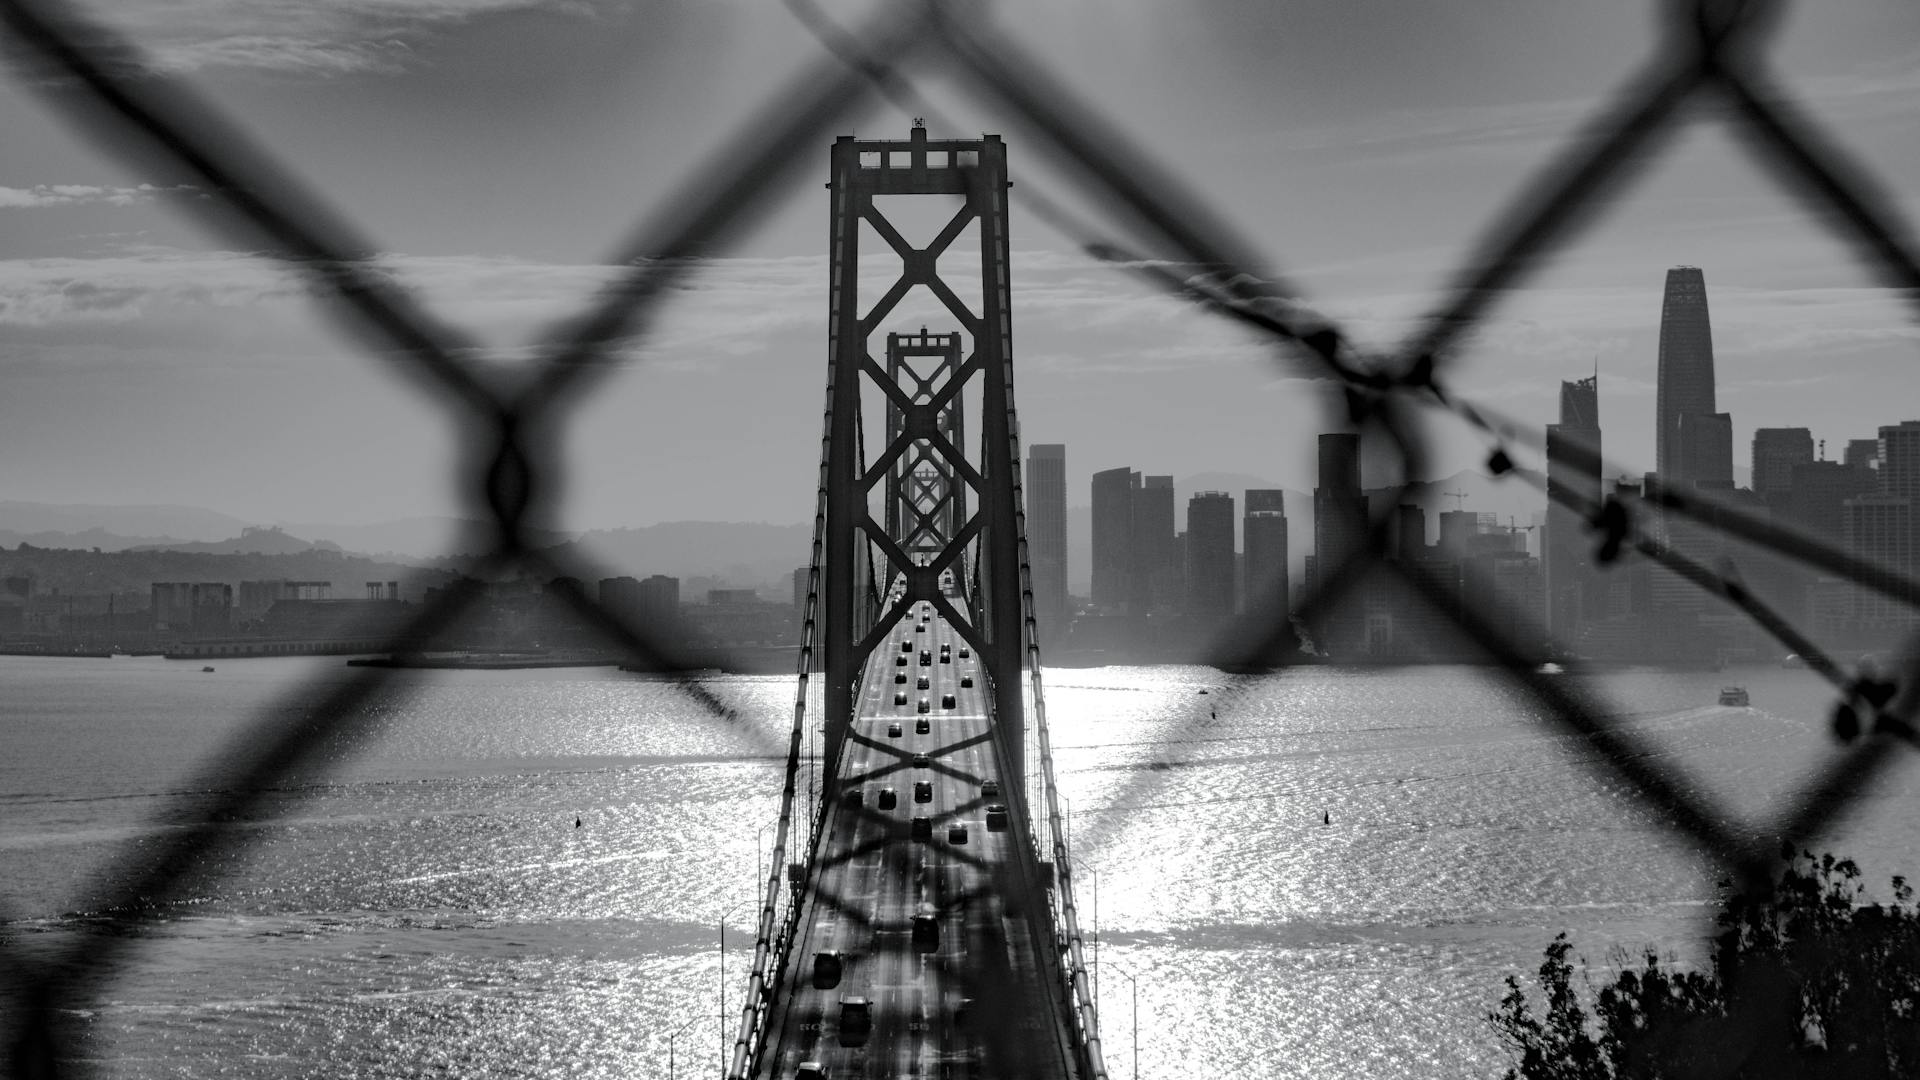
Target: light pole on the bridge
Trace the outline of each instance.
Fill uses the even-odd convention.
[[[1111,965],[1117,974],[1128,979],[1132,989],[1132,1020],[1133,1036],[1132,1041],[1133,1075],[1132,1080],[1139,1080],[1138,1049],[1138,989],[1135,977],[1119,965]]]
[[[727,1014],[725,1002],[726,981],[725,976],[725,932],[727,919],[745,905],[755,901],[750,897],[739,901],[725,911],[719,919],[719,970],[720,974],[719,991],[719,1035],[721,1062],[721,1074],[724,1078],[727,1069]]]
[[[756,890],[763,889],[766,877],[766,873],[762,866],[763,838],[766,830],[779,824],[780,817],[777,813],[774,817],[761,826],[756,832]]]
[[[669,1075],[668,1080],[673,1080],[675,1067],[675,1052],[674,1047],[675,1039],[689,1027],[701,1019],[696,1015],[685,1022],[673,1032],[668,1035],[667,1039],[669,1046]]]
[[[1099,979],[1098,955],[1100,935],[1099,896],[1099,875],[1097,869],[1083,859],[1069,853],[1067,857],[1071,865],[1077,866],[1092,875],[1093,892],[1094,958],[1092,964],[1094,971],[1094,997],[1097,1015],[1099,999],[1098,977]]]
[[[818,776],[818,757],[813,736],[817,734],[823,744],[826,728],[824,724],[810,726],[808,748],[808,816],[809,844],[818,827],[817,817],[819,809],[820,795]]]

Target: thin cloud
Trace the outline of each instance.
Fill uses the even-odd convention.
[[[264,70],[317,77],[401,72],[413,61],[415,45],[426,37],[489,16],[539,10],[589,17],[602,6],[592,0],[329,0],[320,4],[299,0],[187,0],[161,5],[139,0],[123,0],[117,3],[93,5],[95,11],[141,46],[160,69],[182,71],[216,68]]]
[[[129,187],[63,184],[43,185],[26,188],[0,186],[0,209],[26,209],[91,205],[127,206],[149,202],[166,194],[196,191],[190,186],[165,187],[146,184]]]

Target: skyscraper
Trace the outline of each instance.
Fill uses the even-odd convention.
[[[1844,538],[1849,551],[1900,573],[1911,573],[1916,564],[1914,501],[1902,495],[1876,494],[1847,499],[1844,504]],[[1889,597],[1876,590],[1856,586],[1850,589],[1853,622],[1864,632],[1880,634],[1911,629],[1917,618],[1908,598]]]
[[[1665,483],[1693,480],[1682,461],[1681,416],[1688,414],[1716,414],[1713,354],[1706,289],[1700,268],[1680,265],[1667,271],[1661,316],[1657,372],[1656,429],[1656,472]]]
[[[1568,645],[1576,639],[1582,622],[1600,616],[1604,603],[1590,561],[1590,543],[1580,506],[1597,505],[1601,497],[1601,431],[1598,424],[1597,375],[1561,384],[1560,423],[1548,426],[1546,446],[1548,498],[1546,533],[1542,547],[1547,628],[1555,640]],[[1564,505],[1561,499],[1572,499],[1577,506]]]
[[[1814,443],[1809,428],[1760,428],[1755,431],[1752,447],[1752,489],[1758,497],[1771,504],[1783,504],[1786,493],[1791,490],[1793,466],[1814,462]]]
[[[1787,519],[1800,528],[1813,534],[1836,540],[1843,538],[1844,503],[1849,499],[1874,493],[1876,489],[1876,472],[1832,461],[1816,461],[1793,466],[1791,488],[1787,500]]]
[[[1324,433],[1318,436],[1318,483],[1314,492],[1314,549],[1321,574],[1333,574],[1345,559],[1364,545],[1366,522],[1366,504],[1360,481],[1359,458],[1359,435],[1350,433]]]
[[[1210,491],[1197,493],[1189,500],[1185,548],[1187,615],[1229,616],[1235,609],[1235,540],[1234,501],[1229,493]]]
[[[1314,492],[1314,563],[1307,586],[1316,592],[1341,571],[1348,560],[1365,546],[1368,508],[1360,480],[1358,434],[1324,433],[1318,436],[1318,483]],[[1352,655],[1365,647],[1366,617],[1364,601],[1358,589],[1347,592],[1311,630],[1323,653]]]
[[[1418,563],[1427,556],[1426,519],[1425,509],[1415,503],[1404,503],[1395,507],[1393,549],[1396,558],[1403,563],[1410,565]]]
[[[1242,525],[1244,550],[1243,575],[1243,609],[1252,610],[1269,597],[1277,595],[1283,605],[1286,601],[1289,585],[1288,560],[1288,523],[1285,513],[1284,492],[1277,489],[1250,489],[1245,492],[1244,520]]]
[[[1681,413],[1678,419],[1678,431],[1680,447],[1678,478],[1690,486],[1719,490],[1731,490],[1733,485],[1732,458],[1733,439],[1731,417],[1726,413],[1689,413]]]
[[[1879,466],[1879,440],[1869,439],[1849,439],[1844,447],[1843,460],[1845,465],[1864,471],[1875,471]]]
[[[1130,598],[1137,612],[1177,607],[1183,600],[1181,582],[1183,570],[1180,551],[1175,541],[1175,492],[1172,475],[1147,475],[1133,491],[1133,577]]]
[[[1133,597],[1133,527],[1135,492],[1140,483],[1140,474],[1125,467],[1094,472],[1091,479],[1091,548],[1092,597],[1094,604],[1111,611],[1121,610]]]
[[[1908,420],[1897,425],[1881,426],[1878,431],[1879,487],[1884,494],[1914,500],[1916,505],[1920,505],[1920,420]]]
[[[1030,448],[1024,487],[1027,538],[1036,619],[1041,633],[1056,641],[1065,628],[1069,613],[1067,597],[1066,450],[1064,444],[1034,444]]]

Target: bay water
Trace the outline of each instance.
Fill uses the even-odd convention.
[[[636,1076],[719,1072],[722,992],[736,1010],[751,949],[755,888],[776,817],[793,692],[792,677],[714,676],[699,685],[733,711],[718,717],[673,683],[601,669],[395,673],[373,706],[373,727],[274,791],[266,814],[227,825],[234,845],[196,875],[191,895],[165,905],[78,1016],[81,1056],[103,1077]],[[1319,668],[1242,681],[1201,666],[1049,670],[1047,700],[1088,930],[1096,925],[1105,1047],[1113,1076],[1146,1077],[1495,1077],[1508,1062],[1485,1022],[1508,973],[1531,973],[1551,936],[1565,929],[1601,979],[1621,955],[1651,946],[1683,963],[1699,959],[1724,874],[1576,738],[1489,668]],[[167,815],[190,811],[219,789],[222,748],[291,719],[355,673],[336,657],[224,661],[211,673],[178,661],[0,658],[0,957],[39,959],[72,942],[109,901],[116,875],[168,837]],[[1735,824],[1766,821],[1836,748],[1826,725],[1833,695],[1806,670],[1758,668],[1716,673],[1625,672],[1562,678],[1606,702],[1610,722]],[[1817,845],[1858,859],[1881,897],[1889,875],[1920,869],[1912,836],[1920,779],[1904,752]],[[1716,705],[1722,682],[1747,686],[1751,708]]]

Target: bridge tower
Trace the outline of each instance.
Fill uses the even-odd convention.
[[[908,140],[837,139],[831,157],[828,474],[823,562],[825,608],[824,659],[827,762],[836,763],[854,715],[856,681],[871,652],[918,601],[929,601],[971,645],[990,684],[996,733],[1012,773],[1010,791],[1023,791],[1025,723],[1021,674],[1024,652],[1019,556],[1018,435],[1013,415],[1005,145],[996,135],[972,140],[935,140],[917,123]],[[875,336],[916,286],[935,298],[957,332],[888,335],[885,368],[874,357]],[[915,247],[885,212],[895,196],[941,196],[958,207],[925,247]],[[900,274],[883,295],[866,306],[859,286],[863,233],[872,233],[898,261]],[[954,245],[971,227],[977,235],[979,284],[940,276],[940,259],[973,261]],[[872,462],[865,461],[863,399],[885,400],[886,440]],[[969,397],[977,401],[980,441],[976,455],[966,453],[963,417]],[[977,310],[961,297],[977,293]]]
[[[909,411],[890,397],[887,403],[887,448],[906,437],[910,449],[895,458],[889,479],[886,533],[918,562],[937,558],[965,522],[968,489],[945,454],[929,440],[907,435]],[[887,382],[901,388],[916,408],[933,410],[935,430],[947,446],[964,447],[964,417],[962,397],[943,392],[958,380],[962,345],[960,333],[930,334],[923,327],[918,335],[889,334],[887,338]],[[964,551],[954,569],[956,580],[966,580]],[[949,403],[943,407],[933,406],[936,397]]]

